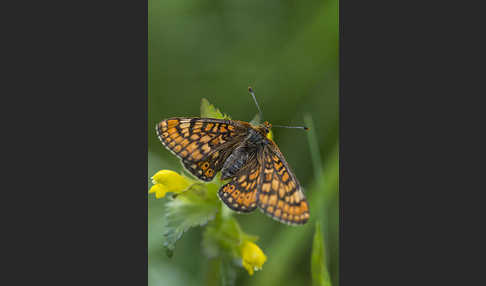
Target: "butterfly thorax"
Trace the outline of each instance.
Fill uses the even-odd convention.
[[[268,130],[263,127],[258,127],[254,128],[250,128],[247,135],[245,139],[246,143],[247,144],[254,147],[258,147],[263,146],[266,144],[268,144],[268,140],[266,136],[268,134]]]
[[[221,171],[222,175],[221,179],[226,179],[235,176],[242,167],[245,166],[248,161],[253,159],[265,145],[269,143],[268,139],[265,137],[269,130],[262,126],[258,127],[249,128],[247,134],[245,138],[241,143],[231,154],[225,162]]]

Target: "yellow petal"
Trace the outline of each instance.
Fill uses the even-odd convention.
[[[243,267],[246,269],[250,276],[252,276],[254,273],[253,267],[247,263],[243,260]]]
[[[150,188],[149,193],[155,193],[155,197],[158,199],[164,197],[167,192],[167,188],[160,184],[155,184]]]
[[[267,258],[261,249],[257,245],[252,242],[248,241],[244,241],[241,247],[242,264],[244,268],[248,271],[249,275],[253,275],[254,271],[261,269]]]
[[[188,187],[189,187],[192,182],[187,178],[171,170],[161,170],[155,174],[152,178],[152,180],[155,185],[159,184],[165,187],[166,192],[171,192],[178,193],[184,191]]]
[[[177,172],[170,170],[161,170],[152,176],[152,180],[157,183],[164,183],[167,177],[175,175],[179,175],[180,176]]]

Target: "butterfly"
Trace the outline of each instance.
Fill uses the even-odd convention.
[[[191,174],[204,181],[209,181],[213,180],[217,172],[221,172],[221,180],[232,179],[218,190],[218,196],[229,208],[237,212],[248,213],[258,208],[264,213],[276,220],[291,225],[305,224],[310,217],[308,204],[301,186],[278,147],[267,135],[273,126],[266,121],[262,124],[254,125],[244,121],[223,119],[174,117],[162,121],[156,127],[157,135],[165,147],[182,160],[182,164]]]

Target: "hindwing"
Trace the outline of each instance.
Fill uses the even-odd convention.
[[[246,164],[233,176],[231,181],[220,188],[218,194],[221,200],[231,209],[238,212],[252,212],[257,206],[257,197],[258,185],[260,181],[261,169],[261,165],[257,157],[252,154],[252,155]]]

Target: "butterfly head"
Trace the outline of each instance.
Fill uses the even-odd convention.
[[[267,137],[268,134],[272,128],[272,124],[268,123],[268,121],[266,121],[257,126],[253,126],[259,133],[265,137]]]
[[[267,121],[266,121],[262,124],[262,128],[265,133],[265,135],[269,133],[272,127],[272,125]]]

